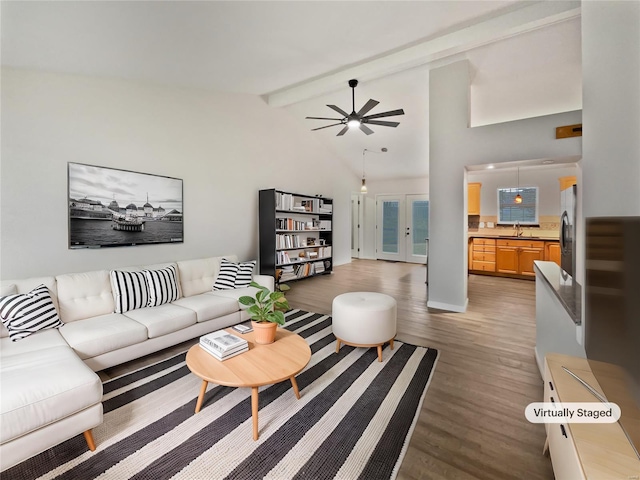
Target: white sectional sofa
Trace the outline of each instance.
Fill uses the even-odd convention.
[[[177,299],[158,306],[137,308],[117,314],[112,282],[109,270],[64,274],[56,276],[2,281],[0,296],[26,293],[40,285],[46,285],[63,326],[58,329],[43,330],[17,341],[12,341],[6,328],[0,325],[0,383],[1,387],[0,418],[0,472],[63,441],[83,433],[90,449],[96,449],[90,430],[102,422],[102,384],[95,372],[148,354],[248,319],[248,315],[240,308],[238,297],[256,292],[252,287],[213,291],[223,258],[235,263],[237,259],[235,254],[159,265],[122,268],[116,270],[131,272],[162,271],[172,265],[177,275]],[[271,289],[275,288],[273,277],[252,274],[252,280]]]

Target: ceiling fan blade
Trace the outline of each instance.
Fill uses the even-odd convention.
[[[374,133],[374,131],[369,128],[365,125],[361,123],[359,127],[361,131],[362,131],[366,134],[369,135]]]
[[[357,115],[361,117],[371,110],[376,106],[380,103],[379,102],[373,99],[369,99],[365,105],[357,112]]]
[[[374,114],[362,118],[371,119],[380,118],[384,117],[400,115],[404,115],[404,111],[403,109],[400,109],[396,110]]]
[[[334,105],[326,105],[330,108],[339,113],[345,117],[347,117],[349,114],[343,110],[338,107]]]
[[[349,126],[345,126],[337,135],[337,136],[341,136],[345,134],[349,129],[350,128]]]
[[[312,129],[311,131],[314,131],[322,129],[327,128],[338,125],[342,125],[341,121],[340,123],[330,124],[332,125],[327,125],[325,126]]]
[[[325,120],[329,120],[340,121],[343,120],[339,118],[335,118],[319,117],[305,117],[305,119],[312,119]]]
[[[397,122],[382,121],[376,120],[369,120],[363,119],[363,121],[367,123],[367,124],[384,126],[391,127],[396,127],[401,123]]]

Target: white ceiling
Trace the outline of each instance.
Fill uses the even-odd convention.
[[[274,108],[284,108],[310,130],[327,123],[303,118],[307,116],[336,116],[325,104],[334,104],[350,112],[352,98],[346,81],[353,77],[361,80],[356,92],[356,110],[371,97],[381,102],[370,114],[403,107],[406,115],[387,119],[401,122],[398,128],[374,127],[375,134],[367,136],[358,130],[336,138],[339,126],[313,132],[359,175],[362,169],[362,150],[388,148],[389,152],[382,155],[366,154],[368,179],[425,176],[428,171],[428,68],[459,58],[468,58],[474,70],[471,101],[478,105],[473,123],[482,124],[581,108],[579,1],[530,2],[507,0],[502,1],[171,1],[1,2],[2,65],[57,72],[110,77],[161,84],[260,95]]]

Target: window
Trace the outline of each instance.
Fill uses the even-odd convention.
[[[498,188],[498,224],[504,224],[538,225],[538,187],[516,187],[511,188]],[[515,196],[519,193],[523,199],[522,203],[515,203]]]

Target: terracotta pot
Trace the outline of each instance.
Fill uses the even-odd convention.
[[[251,321],[254,333],[254,339],[257,344],[272,344],[275,340],[276,332],[278,325],[272,322],[259,322]]]

